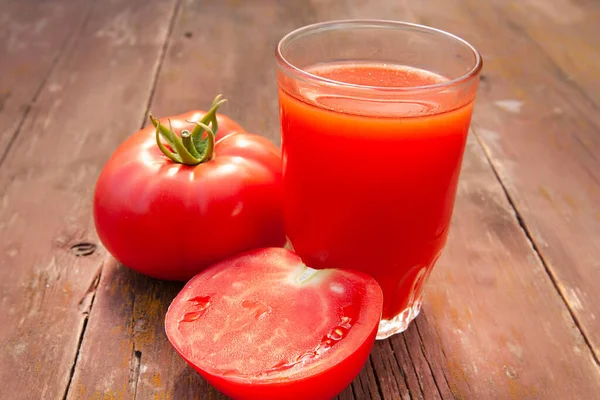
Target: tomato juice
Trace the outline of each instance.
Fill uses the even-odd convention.
[[[349,62],[322,64],[302,69],[312,74],[335,82],[322,81],[323,90],[290,78],[280,71],[278,75],[284,170],[284,201],[286,232],[295,250],[310,267],[317,268],[344,268],[366,272],[376,279],[384,293],[383,320],[389,320],[408,310],[413,313],[408,322],[418,313],[422,286],[445,244],[452,212],[462,158],[473,106],[474,94],[466,101],[451,90],[428,90],[449,81],[444,77],[423,70],[399,65]],[[334,95],[326,89],[328,84],[337,82],[377,88],[383,88],[381,99]],[[387,101],[385,88],[416,89],[400,100]]]

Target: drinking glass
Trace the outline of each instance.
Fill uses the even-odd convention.
[[[404,330],[420,311],[423,286],[446,242],[482,61],[474,47],[456,36],[434,28],[402,22],[374,20],[347,20],[321,23],[301,28],[285,36],[279,43],[276,51],[283,157],[285,226],[290,243],[306,264],[314,268],[341,268],[362,271],[374,277],[383,289],[384,305],[377,339],[382,339]]]

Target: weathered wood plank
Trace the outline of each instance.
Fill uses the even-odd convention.
[[[402,370],[407,371],[414,370],[414,373],[408,376],[409,387],[413,399],[449,399],[453,398],[448,383],[445,379],[438,382],[435,377],[433,368],[440,368],[440,365],[434,362],[433,367],[425,356],[424,351],[425,344],[420,336],[415,321],[403,335],[403,337],[396,336],[389,339],[393,348],[397,355],[397,358]]]
[[[0,164],[10,143],[37,99],[41,89],[54,67],[76,36],[89,14],[91,1],[60,0],[49,2],[28,2],[3,0],[0,4],[0,59],[2,63],[0,70],[0,148]]]
[[[0,365],[1,397],[13,399],[62,399],[69,384],[80,340],[94,296],[99,273],[106,259],[102,249],[92,252],[96,240],[91,220],[91,190],[100,168],[116,145],[127,134],[139,127],[139,120],[145,112],[154,70],[165,36],[173,1],[116,1],[95,3],[87,22],[76,35],[38,97],[0,170],[0,320],[1,361]],[[78,14],[69,12],[69,20],[76,24]],[[13,2],[28,8],[25,2]],[[87,248],[80,243],[92,243]]]
[[[562,72],[558,72],[562,77],[573,85],[575,91],[579,91],[595,103],[596,113],[600,108],[600,50],[600,3],[593,1],[558,0],[550,2],[541,0],[509,1],[496,0],[492,2],[512,29],[518,29],[522,35],[528,36],[533,42],[541,47],[548,57]]]
[[[370,362],[373,367],[377,382],[377,386],[383,399],[397,399],[408,400],[411,398],[405,376],[405,372],[394,355],[394,351],[391,346],[388,340],[376,342],[370,356]]]
[[[598,317],[600,300],[600,245],[597,239],[600,235],[600,121],[600,115],[591,103],[583,97],[580,91],[568,82],[544,52],[520,31],[512,29],[505,16],[487,2],[471,2],[463,0],[455,0],[427,6],[420,3],[411,3],[411,7],[420,21],[448,29],[472,42],[484,55],[484,76],[473,120],[475,130],[494,166],[544,263],[598,358],[600,354],[600,321]]]

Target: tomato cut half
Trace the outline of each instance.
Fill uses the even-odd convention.
[[[382,291],[374,279],[363,273],[333,269],[314,270],[304,265],[296,254],[281,248],[267,248],[253,251],[219,263],[192,278],[172,302],[166,315],[165,327],[168,338],[178,353],[210,383],[223,393],[235,399],[330,399],[343,390],[358,374],[372,349],[381,315],[383,298]]]

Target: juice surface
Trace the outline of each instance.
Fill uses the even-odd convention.
[[[471,101],[461,106],[454,106],[448,94],[394,102],[352,99],[280,84],[280,106],[284,171],[286,232],[296,251],[309,266],[316,268],[334,267],[359,270],[371,274],[382,287],[384,295],[383,319],[392,319],[419,297],[422,285],[445,244],[473,105]],[[316,66],[310,72],[328,79],[360,85],[395,87],[424,86],[443,82],[446,78],[421,70],[399,66],[376,64],[332,64]]]

